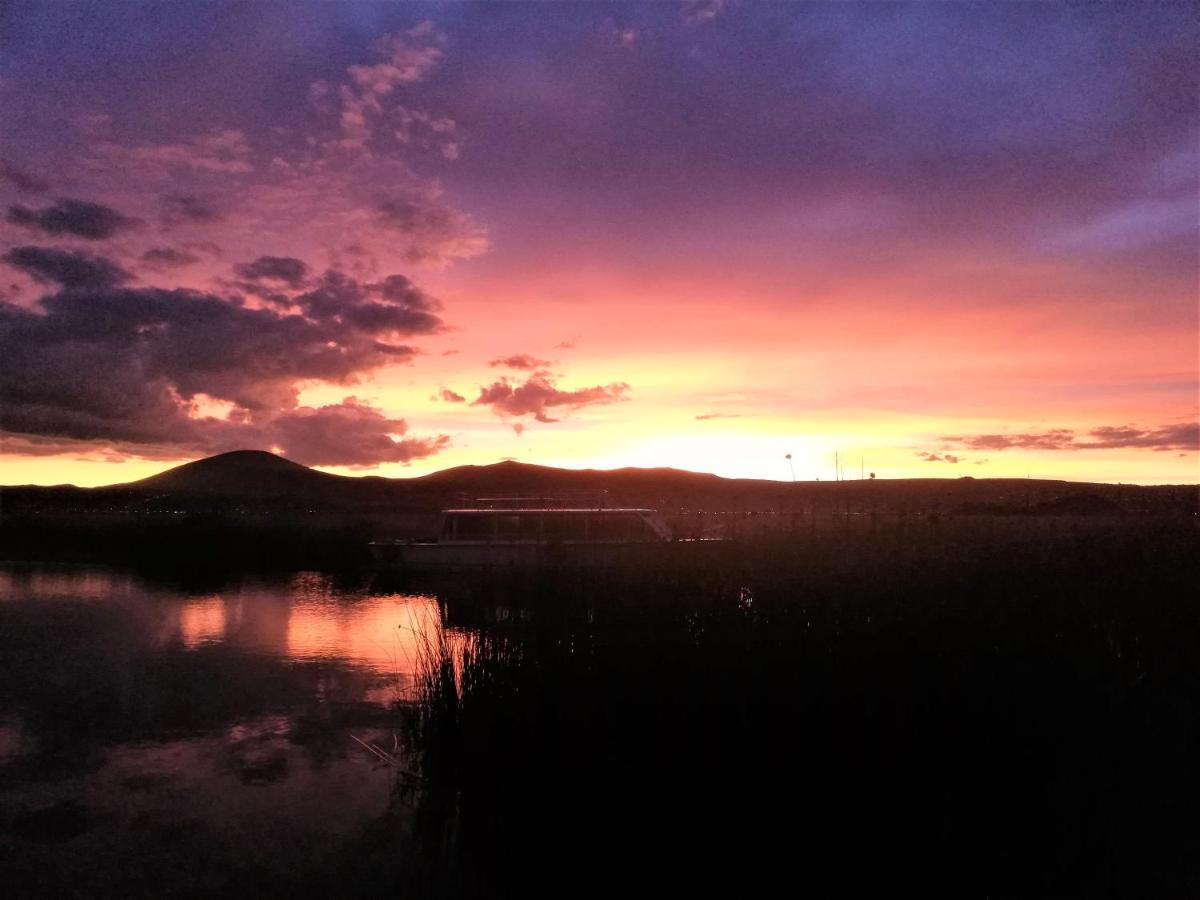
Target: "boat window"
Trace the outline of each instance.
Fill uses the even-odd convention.
[[[635,517],[626,515],[603,515],[594,517],[590,523],[589,536],[592,540],[607,541],[625,541],[633,539],[639,536],[638,521]]]
[[[586,530],[587,520],[580,516],[547,514],[544,521],[544,538],[549,541],[578,541],[586,539],[587,535]]]
[[[640,515],[636,517],[636,522],[634,534],[636,539],[654,541],[663,539],[662,537],[651,522],[645,517]]]
[[[535,515],[503,515],[498,517],[498,537],[502,540],[537,540],[540,535],[540,517]]]
[[[488,540],[492,538],[494,530],[494,518],[489,516],[463,514],[454,517],[454,537],[459,540]]]

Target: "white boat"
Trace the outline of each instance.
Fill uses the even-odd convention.
[[[674,539],[670,528],[655,510],[638,508],[561,508],[550,506],[511,506],[503,509],[478,506],[443,510],[436,538],[420,540],[377,540],[369,545],[375,561],[384,566],[455,568],[603,567],[653,562]]]

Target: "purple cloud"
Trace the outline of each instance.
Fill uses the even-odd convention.
[[[406,420],[389,418],[379,410],[352,397],[347,397],[342,403],[314,408],[302,407],[277,416],[267,426],[262,440],[279,447],[285,456],[306,465],[332,465],[367,467],[389,462],[409,463],[413,460],[431,456],[448,446],[450,439],[445,435],[428,438],[405,438],[408,428]]]
[[[301,260],[289,257],[261,256],[252,262],[235,265],[234,270],[238,276],[253,281],[264,280],[279,281],[292,288],[300,288],[308,274],[308,266]]]
[[[1053,429],[1041,432],[1031,432],[1008,435],[1002,434],[989,434],[970,436],[948,436],[941,439],[949,443],[960,443],[971,450],[1003,450],[1007,449],[1052,450],[1064,449],[1071,446],[1074,440],[1074,432],[1069,429]]]
[[[59,255],[22,260],[42,274],[76,282],[73,286],[42,298],[39,311],[0,302],[0,342],[10,350],[0,357],[0,431],[30,439],[103,442],[134,452],[163,453],[278,444],[283,434],[312,448],[315,430],[326,424],[346,427],[348,434],[385,426],[402,435],[398,420],[383,421],[359,402],[350,411],[296,412],[298,384],[310,380],[348,384],[375,368],[411,359],[417,350],[394,339],[438,330],[442,321],[426,308],[413,309],[414,299],[396,301],[395,280],[366,286],[337,273],[326,273],[318,289],[295,299],[305,314],[251,308],[219,295],[179,289],[130,288],[108,283],[114,278],[97,258],[52,251]],[[386,445],[371,431],[377,461],[400,461],[437,450],[442,443]],[[229,402],[235,409],[227,420],[198,416],[195,400],[204,397]],[[342,464],[365,465],[364,456],[341,452]],[[332,459],[332,451],[313,451],[308,458]],[[418,292],[423,308],[434,304]]]
[[[144,252],[141,257],[142,262],[151,267],[160,269],[179,268],[199,262],[200,257],[188,251],[170,247],[152,247]]]
[[[1139,448],[1159,451],[1174,450],[1200,450],[1200,423],[1190,422],[1171,425],[1165,425],[1152,429],[1141,429],[1131,426],[1107,426],[1094,429],[1089,432],[1091,440],[1080,442],[1078,446],[1085,449]]]
[[[472,218],[445,205],[438,197],[413,193],[384,199],[377,204],[377,224],[402,236],[406,243],[404,258],[411,262],[437,262],[449,259],[474,256],[487,246],[486,233]]]
[[[312,290],[291,297],[291,301],[305,311],[307,315],[320,318],[335,316],[363,331],[376,334],[431,334],[442,330],[442,321],[434,312],[441,307],[438,302],[418,289],[402,276],[390,276],[381,282],[363,285],[339,272],[327,271]]]
[[[510,356],[493,359],[487,364],[491,367],[502,367],[521,370],[534,370],[543,369],[551,364],[551,361],[537,358],[527,354],[517,354]]]
[[[337,120],[338,136],[331,144],[342,151],[364,151],[388,121],[392,121],[391,136],[403,143],[411,142],[416,127],[420,124],[432,133],[454,131],[454,122],[436,118],[391,102],[398,88],[421,81],[442,57],[445,38],[428,20],[405,31],[385,35],[375,42],[374,52],[382,61],[372,64],[351,65],[346,71],[348,81],[338,84],[320,79],[309,86],[309,99],[314,109]],[[449,156],[458,155],[455,149]]]
[[[41,179],[21,169],[4,159],[0,159],[0,184],[10,184],[20,191],[31,193],[43,193],[49,190],[49,185]]]
[[[963,459],[956,455],[948,453],[938,453],[927,451],[919,451],[916,455],[920,458],[928,462],[943,462],[953,464],[957,464]]]
[[[1107,449],[1196,450],[1200,445],[1200,423],[1188,422],[1144,429],[1133,426],[1103,426],[1092,429],[1087,433],[1090,439],[1079,437],[1074,430],[1064,428],[1014,434],[987,434],[971,436],[946,436],[941,440],[976,450],[993,450],[1000,451],[1010,449],[1037,450],[1080,450]]]
[[[7,221],[53,236],[74,236],[92,240],[106,239],[135,226],[137,221],[126,217],[105,205],[67,198],[63,198],[48,207],[37,209],[16,205],[8,208]]]
[[[163,181],[177,178],[181,173],[198,172],[225,176],[246,174],[254,171],[251,146],[242,130],[216,128],[198,136],[174,143],[148,143],[127,145],[105,140],[95,145],[94,150],[99,162],[115,168],[129,168],[139,172],[145,177]]]
[[[629,385],[625,383],[613,383],[606,386],[597,386],[567,391],[561,390],[544,374],[534,374],[523,383],[516,384],[506,379],[501,379],[481,389],[479,397],[471,404],[491,407],[497,415],[518,417],[530,415],[537,421],[547,423],[559,421],[549,415],[548,409],[561,408],[573,410],[592,405],[609,404],[627,399]]]
[[[183,223],[199,223],[203,224],[219,221],[221,216],[208,202],[196,196],[176,194],[169,194],[161,196],[159,201],[162,211],[162,218],[167,224],[172,225]]]
[[[65,288],[110,288],[131,280],[130,274],[109,260],[83,252],[36,246],[20,246],[12,249],[3,257],[4,261],[43,283],[56,283]]]

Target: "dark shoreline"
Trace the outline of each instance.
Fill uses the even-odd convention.
[[[1195,626],[1199,524],[1194,516],[1133,514],[984,515],[931,511],[918,514],[751,516],[733,555],[710,570],[640,572],[633,577],[578,572],[421,574],[376,572],[358,562],[362,522],[341,522],[340,538],[315,557],[301,552],[337,529],[219,527],[188,520],[112,534],[110,546],[78,542],[76,552],[107,550],[110,572],[133,574],[152,595],[238,597],[242,584],[265,585],[285,622],[298,569],[320,571],[333,606],[350,610],[376,596],[436,597],[438,614],[423,690],[388,714],[420,783],[397,778],[387,814],[353,835],[335,856],[293,877],[242,869],[205,873],[206,859],[171,876],[152,858],[76,859],[68,869],[86,892],[159,890],[165,877],[184,894],[208,883],[252,885],[262,895],[526,896],[549,891],[584,896],[626,890],[760,893],[781,881],[814,892],[880,892],[911,884],[928,896],[1186,896],[1200,884],[1200,835],[1189,812],[1200,800],[1199,632]],[[238,709],[263,687],[308,671],[307,664],[274,664],[237,676],[243,651],[222,644],[171,652],[169,663],[144,654],[123,655],[121,676],[76,683],[72,667],[101,665],[76,652],[59,660],[60,641],[76,647],[106,605],[89,601],[70,616],[11,602],[0,615],[36,617],[17,633],[46,647],[43,664],[65,671],[48,682],[40,669],[17,674],[13,704],[28,704],[28,691],[65,710],[87,695],[103,731],[124,720],[151,723],[177,690],[209,710]],[[328,721],[321,737],[342,754],[362,752]],[[71,760],[87,727],[82,718],[61,750]],[[52,565],[87,571],[91,563],[61,559]],[[61,727],[51,715],[41,725],[51,737]]]

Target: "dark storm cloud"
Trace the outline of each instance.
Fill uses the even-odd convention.
[[[237,418],[222,420],[211,417],[172,418],[168,428],[147,429],[138,441],[119,436],[85,442],[71,438],[1,432],[7,452],[36,456],[98,451],[118,460],[129,454],[147,458],[177,459],[181,453],[210,454],[236,449],[269,449],[305,465],[367,467],[389,462],[409,464],[412,460],[429,457],[450,445],[450,436],[408,437],[406,420],[390,418],[380,410],[350,396],[340,403],[313,408],[302,407],[255,419]],[[157,411],[167,417],[174,413],[166,403]]]
[[[38,402],[38,382],[54,383],[56,365],[75,370],[67,357],[79,350],[98,355],[91,381],[127,380],[114,370],[138,373],[150,383],[161,378],[185,398],[201,393],[231,401],[254,411],[289,406],[295,395],[294,382],[303,378],[346,382],[358,372],[412,353],[411,348],[383,345],[376,336],[330,316],[316,319],[235,305],[216,296],[183,290],[113,288],[65,291],[43,299],[43,314],[5,306],[5,345],[20,348],[3,363],[8,374],[18,376],[31,402]],[[6,413],[12,413],[16,398],[9,392]]]
[[[534,374],[523,383],[513,383],[507,378],[499,380],[481,389],[479,397],[471,404],[489,406],[499,415],[516,417],[531,415],[539,422],[550,423],[558,420],[550,416],[548,410],[559,408],[572,410],[591,405],[607,404],[627,399],[629,384],[617,383],[568,391],[558,389],[548,377],[542,374]]]
[[[1070,429],[1052,429],[1044,431],[1013,434],[989,434],[970,436],[949,436],[941,439],[951,443],[958,443],[970,449],[999,451],[1008,449],[1041,450],[1142,449],[1161,451],[1172,450],[1197,450],[1200,446],[1200,423],[1190,422],[1145,429],[1129,426],[1100,426],[1089,431],[1083,438]]]
[[[310,380],[348,384],[370,369],[411,359],[416,349],[390,340],[397,334],[423,334],[441,326],[440,319],[427,312],[410,316],[404,306],[381,298],[381,289],[366,288],[338,273],[325,273],[324,282],[340,287],[336,294],[327,291],[301,315],[247,307],[216,295],[178,289],[79,286],[43,297],[39,311],[0,302],[0,342],[8,349],[0,360],[0,430],[13,434],[71,441],[99,441],[128,446],[206,450],[281,444],[284,435],[297,446],[312,447],[317,427],[331,422],[360,433],[369,425],[404,430],[357,401],[350,411],[326,410],[319,416],[296,409],[297,383]],[[381,461],[399,461],[436,451],[442,444],[404,443],[396,450],[375,439],[371,445]],[[199,394],[234,404],[238,413],[227,421],[197,416],[193,402]],[[342,453],[344,464],[365,465],[363,454]],[[307,458],[329,460],[336,454],[332,444]],[[389,312],[371,322],[375,306]]]
[[[315,288],[290,299],[310,316],[321,317],[336,316],[362,330],[379,334],[397,332],[405,334],[429,334],[442,330],[442,321],[434,312],[441,304],[418,289],[405,276],[393,275],[380,282],[363,285],[339,272],[327,271]]]
[[[233,268],[240,277],[253,281],[262,279],[279,281],[293,288],[301,287],[308,274],[308,266],[301,260],[289,257],[261,256],[252,262],[239,264]]]
[[[440,306],[437,302],[422,291],[409,279],[405,275],[393,274],[376,283],[368,285],[369,289],[375,292],[386,302],[407,307],[414,310],[429,312],[437,310]]]
[[[275,418],[269,428],[271,439],[287,457],[306,465],[370,466],[388,462],[408,463],[415,459],[434,455],[449,444],[449,437],[444,435],[431,438],[406,438],[408,426],[404,419],[390,419],[380,411],[349,396],[341,404],[293,410]]]
[[[487,364],[491,367],[502,367],[520,370],[534,370],[543,369],[550,365],[552,361],[537,358],[527,354],[517,354],[494,359]]]
[[[107,259],[82,252],[35,246],[20,246],[14,248],[3,257],[4,261],[42,283],[55,283],[67,288],[110,288],[128,281],[132,278],[130,274]]]
[[[43,193],[49,190],[49,185],[41,179],[21,169],[4,159],[0,159],[0,184],[11,184],[19,190],[30,193]]]
[[[106,239],[135,226],[137,222],[104,205],[64,197],[48,207],[37,209],[16,205],[9,208],[7,218],[10,222],[54,236],[70,235],[93,240]]]
[[[142,262],[152,267],[159,268],[176,268],[190,265],[199,261],[200,257],[188,251],[170,247],[155,247],[147,250],[141,256]]]

